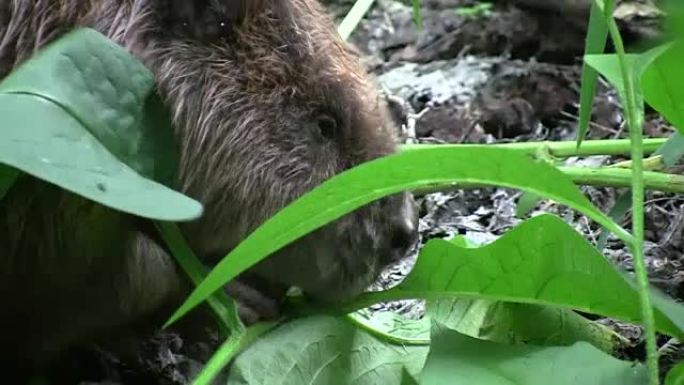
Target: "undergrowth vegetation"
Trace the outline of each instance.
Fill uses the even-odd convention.
[[[158,128],[171,125],[154,91],[153,75],[126,51],[91,29],[78,29],[49,45],[0,82],[0,196],[9,189],[19,172],[27,173],[112,208],[157,221],[157,228],[197,288],[167,322],[168,326],[207,300],[226,339],[194,384],[207,384],[230,362],[229,384],[550,384],[659,384],[656,333],[682,339],[684,335],[684,306],[649,286],[643,255],[643,220],[644,188],[683,193],[684,185],[678,176],[659,171],[679,160],[684,132],[684,51],[682,35],[675,28],[669,41],[639,53],[627,53],[612,15],[613,1],[594,0],[583,68],[579,135],[576,143],[527,143],[523,145],[406,145],[400,153],[361,165],[335,177],[295,201],[257,229],[208,273],[186,244],[175,223],[202,216],[201,204],[167,187],[174,174],[176,159],[171,131]],[[559,217],[547,213],[528,219],[491,244],[474,245],[459,237],[452,240],[431,239],[421,250],[416,265],[404,281],[389,290],[366,294],[333,310],[295,306],[295,317],[244,328],[230,299],[218,290],[233,278],[287,244],[369,202],[403,190],[423,191],[486,185],[524,190],[527,203],[547,198],[584,214],[623,241],[631,250],[635,263],[634,277],[608,262],[597,248]],[[583,195],[577,184],[591,183],[592,171],[557,167],[562,157],[595,154],[630,154],[629,164],[601,170],[601,178],[632,190],[611,213],[603,213]],[[618,90],[631,137],[628,141],[583,141],[599,74]],[[646,363],[625,362],[612,355],[623,342],[620,336],[576,311],[644,325],[647,353]],[[426,317],[412,321],[390,313],[367,314],[355,312],[372,304],[401,299],[427,299]],[[645,103],[651,106],[680,131],[667,141],[642,139]],[[359,1],[339,28],[345,39],[373,1]],[[684,383],[684,367],[676,365],[665,378],[668,385]],[[616,221],[624,212],[631,202],[632,229],[622,228]],[[108,77],[117,93],[93,86]],[[608,38],[616,52],[603,54]],[[681,10],[671,9],[675,26]],[[415,20],[420,25],[419,7],[415,5]],[[107,108],[115,115],[96,114]],[[86,88],[92,97],[82,97]]]

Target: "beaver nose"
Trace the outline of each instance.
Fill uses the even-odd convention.
[[[418,208],[411,194],[405,193],[402,200],[400,209],[391,221],[391,230],[389,246],[391,251],[385,257],[387,263],[391,263],[396,262],[404,257],[409,249],[418,241]]]

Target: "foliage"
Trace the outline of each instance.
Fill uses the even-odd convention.
[[[455,13],[462,16],[473,17],[488,16],[493,8],[493,4],[486,2],[478,2],[471,6],[464,6],[458,7],[455,11]]]
[[[624,109],[632,147],[632,226],[636,244],[631,247],[635,263],[636,274],[641,296],[642,319],[645,327],[647,358],[649,370],[649,384],[658,384],[658,363],[655,333],[654,316],[651,309],[651,298],[648,292],[648,281],[643,252],[643,186],[642,136],[645,100],[673,124],[681,132],[681,109],[680,104],[684,102],[673,87],[683,84],[678,70],[679,60],[683,56],[675,49],[680,48],[681,41],[667,43],[640,54],[627,55],[616,23],[612,16],[614,2],[610,0],[604,1],[596,0],[592,9],[592,14],[603,13],[603,18],[597,17],[591,27],[606,29],[616,49],[616,53],[607,55],[585,54],[585,63],[599,72],[617,89]],[[588,80],[589,86],[593,87],[596,79]],[[590,97],[583,101],[585,110]]]
[[[534,161],[513,151],[489,146],[469,145],[456,147],[436,147],[416,149],[377,159],[335,176],[300,198],[269,219],[219,262],[209,275],[194,291],[179,310],[170,318],[172,322],[200,303],[212,293],[232,279],[267,256],[308,233],[374,200],[400,191],[427,186],[447,187],[457,184],[475,184],[496,185],[522,189],[553,199],[578,210],[610,229],[629,243],[630,236],[602,213],[584,196],[568,177],[546,163]]]
[[[154,88],[154,80],[151,72],[119,46],[92,30],[80,28],[49,45],[0,82],[0,126],[0,162],[115,209],[148,218],[171,221],[191,220],[201,216],[202,208],[199,203],[165,186],[175,173],[176,151],[168,119]]]
[[[418,383],[428,385],[448,384],[459,385],[480,384],[503,385],[544,385],[549,383],[552,377],[554,384],[581,384],[594,385],[609,384],[642,385],[647,376],[643,367],[619,360],[601,352],[586,342],[577,342],[569,346],[507,345],[473,338],[451,330],[436,322],[432,331],[434,341]]]
[[[684,334],[684,307],[648,286],[643,263],[643,187],[649,185],[643,174],[641,129],[644,102],[648,103],[681,131],[684,114],[683,82],[679,68],[682,42],[673,41],[639,54],[626,54],[611,16],[612,2],[596,1],[592,9],[583,77],[578,148],[586,129],[597,77],[601,74],[619,91],[631,132],[633,228],[631,234],[595,207],[579,190],[571,177],[549,162],[546,144],[536,144],[536,151],[481,145],[419,146],[359,166],[330,179],[277,213],[249,236],[206,275],[174,223],[201,216],[202,205],[165,186],[173,184],[176,151],[168,118],[154,90],[151,73],[120,47],[92,30],[79,28],[46,47],[0,83],[0,198],[23,172],[115,209],[157,221],[164,240],[197,287],[168,322],[172,322],[207,299],[228,338],[194,383],[207,384],[232,360],[229,384],[309,383],[314,384],[427,384],[456,383],[527,384],[546,383],[551,376],[560,383],[631,383],[657,382],[655,330],[679,338]],[[583,213],[620,238],[633,251],[638,272],[636,281],[608,262],[598,250],[558,217],[546,214],[528,219],[489,245],[464,245],[462,240],[430,240],[421,251],[416,266],[403,283],[389,290],[366,294],[323,315],[315,312],[283,323],[265,323],[246,328],[238,321],[232,300],[215,292],[231,279],[284,246],[367,203],[403,190],[482,186],[501,186],[529,192],[534,199],[550,199]],[[645,325],[649,345],[647,366],[618,360],[610,355],[622,342],[618,336],[575,312],[577,310]],[[388,314],[368,317],[356,311],[376,302],[408,298],[427,298],[427,316],[419,321]],[[358,6],[341,32],[345,39],[372,4],[372,0]],[[682,155],[675,136],[658,150],[671,164]],[[668,385],[681,382],[681,364],[667,374]],[[602,54],[608,35],[618,50],[613,54]],[[417,21],[420,7],[414,6]]]
[[[429,350],[428,346],[416,345],[392,345],[346,321],[343,316],[312,316],[293,321],[281,326],[257,341],[235,360],[229,379],[227,384],[317,384],[321,385],[336,384],[399,384],[402,377],[402,369],[406,369],[413,377],[419,374]]]

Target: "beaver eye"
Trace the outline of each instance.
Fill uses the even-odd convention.
[[[317,126],[321,135],[328,139],[332,139],[336,136],[338,128],[338,124],[336,120],[331,116],[326,114],[322,114],[317,117]]]
[[[229,34],[230,31],[229,24],[230,23],[224,20],[219,22],[219,30],[221,31],[222,37],[225,37],[225,35]]]

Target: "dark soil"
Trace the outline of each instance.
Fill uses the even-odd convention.
[[[373,72],[392,103],[394,115],[407,140],[423,143],[491,143],[575,139],[577,122],[580,64],[584,41],[585,18],[517,6],[517,1],[498,1],[483,14],[465,15],[457,11],[476,4],[469,0],[423,0],[423,31],[415,29],[409,3],[397,0],[379,0],[350,39],[364,54],[369,71]],[[478,243],[491,241],[525,219],[516,217],[516,205],[521,193],[506,189],[490,188],[420,195],[422,243],[434,237],[448,238],[461,234]],[[175,334],[161,333],[148,343],[140,355],[137,366],[132,368],[105,354],[97,355],[97,363],[105,375],[86,384],[140,383],[185,384],[211,351],[212,345],[185,342]],[[652,282],[675,298],[684,299],[683,242],[684,197],[649,191],[646,206],[646,255]],[[601,84],[593,109],[589,139],[627,138],[616,92]],[[620,23],[629,44],[654,36],[654,23],[636,1],[637,6],[624,10]],[[570,223],[590,241],[597,242],[601,229],[586,218],[563,207],[543,202],[530,215],[540,211],[556,213]],[[634,343],[619,354],[624,359],[643,359],[644,349],[639,328],[607,320],[603,321]],[[623,191],[606,188],[584,187],[586,193],[597,206],[607,213]],[[631,271],[631,256],[620,242],[609,237],[604,253],[610,260]],[[676,342],[660,336],[659,346],[666,345],[661,361],[664,370],[683,357]],[[391,286],[407,274],[415,256],[386,272],[378,287]],[[417,317],[423,311],[420,300],[374,306]],[[653,113],[648,120],[646,134],[652,137],[666,137],[674,130]],[[349,0],[326,0],[326,5],[341,19],[354,2]],[[567,162],[596,167],[616,160],[609,157],[593,157],[586,159],[571,158]]]

